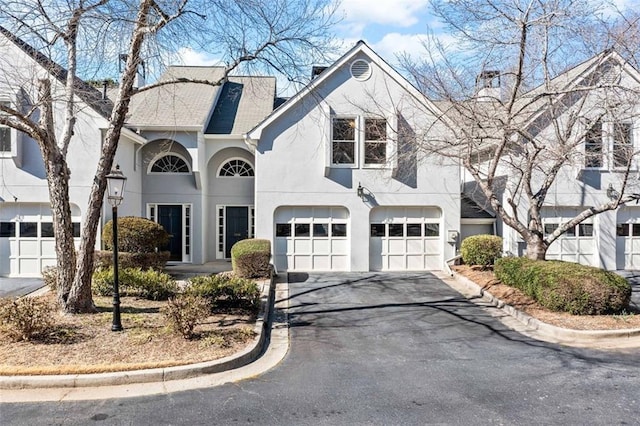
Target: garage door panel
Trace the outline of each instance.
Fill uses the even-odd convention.
[[[19,246],[20,254],[24,256],[37,256],[40,254],[38,242],[36,241],[24,240],[19,241]]]
[[[393,253],[404,252],[405,250],[406,240],[392,239],[388,240],[388,244],[387,253]]]
[[[327,256],[315,255],[313,257],[313,262],[312,269],[318,271],[327,271],[331,270],[331,265],[330,256],[326,255]]]
[[[386,258],[388,258],[388,269],[391,270],[404,270],[406,269],[405,262],[405,256],[401,255],[390,255]]]
[[[408,255],[406,256],[407,262],[407,269],[412,270],[420,270],[424,269],[424,256],[422,255]]]
[[[406,242],[406,250],[407,254],[420,254],[424,252],[424,247],[423,242],[422,240],[412,239],[408,239]]]
[[[299,270],[312,270],[312,257],[307,255],[293,255],[294,262],[294,269]]]
[[[313,253],[316,254],[328,254],[331,252],[330,248],[330,244],[328,240],[319,240],[317,239],[312,241],[313,249]]]
[[[295,240],[294,241],[294,247],[293,249],[294,253],[299,254],[311,254],[312,252],[312,244],[310,240],[308,239],[297,239]]]
[[[438,253],[440,249],[440,244],[441,244],[439,240],[430,239],[426,240],[425,240],[424,244],[426,253]]]
[[[341,255],[347,255],[349,252],[348,247],[349,249],[349,244],[348,240],[344,239],[333,239],[331,242],[331,253]]]

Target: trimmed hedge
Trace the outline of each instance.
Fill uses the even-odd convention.
[[[169,241],[170,236],[162,226],[150,220],[140,217],[127,216],[118,218],[118,250],[123,252],[140,253],[152,253],[161,248],[165,247]],[[112,251],[113,245],[113,226],[112,219],[105,224],[102,234],[102,239],[107,249]]]
[[[628,309],[631,295],[631,287],[626,279],[612,272],[593,267],[573,263],[558,261],[538,261],[525,258],[502,258],[497,261],[494,268],[495,275],[502,283],[519,289],[545,307],[553,311],[562,311],[577,315],[593,315],[617,313]]]
[[[252,307],[257,307],[260,300],[260,290],[255,282],[251,280],[234,276],[229,276],[225,274],[218,274],[209,276],[200,276],[191,278],[187,287],[184,293],[208,298],[213,306],[223,301],[226,305],[235,306],[248,305]]]
[[[175,281],[167,274],[151,269],[147,270],[143,270],[139,268],[124,268],[119,270],[119,291],[121,296],[136,296],[151,300],[166,300],[171,297],[175,296],[178,292],[178,287]],[[103,296],[112,296],[114,279],[113,268],[105,268],[103,269],[98,269],[93,273],[92,280],[92,289],[95,294]]]
[[[502,237],[491,235],[474,235],[466,238],[462,241],[461,248],[461,253],[463,262],[468,265],[480,265],[485,266],[495,264],[496,260],[500,258],[502,253]]]
[[[144,270],[148,269],[163,270],[170,257],[170,251],[162,251],[160,252],[137,253],[125,252],[119,252],[118,254],[119,268],[140,268]],[[94,268],[110,268],[113,264],[113,251],[96,251],[94,257]]]
[[[237,276],[245,278],[254,278],[269,277],[271,273],[270,259],[271,257],[271,245],[269,240],[261,239],[245,239],[234,244],[231,250],[232,266],[234,272]]]

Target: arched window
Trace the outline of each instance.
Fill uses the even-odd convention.
[[[174,154],[168,154],[158,158],[152,165],[150,169],[150,173],[190,173],[188,165],[184,159]]]
[[[221,177],[254,177],[254,172],[253,167],[247,162],[243,160],[239,159],[232,159],[227,162],[221,167],[218,175]]]

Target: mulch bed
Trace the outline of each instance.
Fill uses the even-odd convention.
[[[597,330],[630,329],[640,328],[640,313],[632,308],[629,313],[615,315],[573,315],[565,313],[551,311],[541,306],[534,300],[524,294],[519,290],[503,284],[495,277],[493,270],[465,265],[458,265],[451,268],[456,272],[474,282],[497,298],[519,310],[546,323],[569,329],[582,330]]]
[[[111,332],[112,313],[110,297],[93,297],[99,312],[95,314],[64,315],[55,312],[55,328],[49,333],[35,341],[10,342],[5,338],[0,339],[0,375],[32,374],[91,373],[163,367],[214,360],[231,355],[243,349],[254,340],[255,311],[237,308],[218,309],[211,314],[204,323],[196,328],[197,337],[188,341],[180,335],[169,332],[159,309],[168,302],[146,300],[123,296],[121,303],[123,332]],[[50,293],[46,297],[53,301],[54,294]]]

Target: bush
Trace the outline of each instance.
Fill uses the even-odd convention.
[[[189,280],[189,284],[186,290],[186,293],[203,297],[209,299],[213,305],[223,301],[232,306],[237,306],[248,305],[254,307],[258,306],[260,299],[260,290],[255,282],[251,280],[223,274],[216,274],[218,275],[194,277]]]
[[[41,273],[44,284],[49,287],[51,291],[56,292],[58,287],[57,282],[58,284],[57,275],[57,268],[52,266],[43,269]]]
[[[118,252],[118,262],[120,268],[135,268],[163,270],[170,257],[170,251],[162,251],[160,252],[139,253],[123,252]],[[108,268],[113,266],[113,251],[96,251],[94,256],[95,268]]]
[[[631,287],[625,279],[613,272],[569,262],[553,261],[537,261],[525,258],[504,258],[497,261],[495,267],[495,276],[505,284],[519,289],[545,307],[551,310],[568,312],[575,315],[592,315],[616,313],[628,309],[631,293]]]
[[[185,294],[169,299],[167,304],[161,311],[165,318],[168,328],[173,331],[179,333],[186,339],[190,339],[194,337],[194,331],[195,327],[206,319],[210,313],[210,306],[208,300],[204,297],[192,294]]]
[[[0,299],[0,330],[13,341],[30,340],[41,337],[52,329],[54,322],[54,307],[43,298],[29,297],[25,297],[18,299]]]
[[[461,252],[463,262],[468,265],[483,265],[481,266],[493,265],[497,259],[501,258],[502,248],[502,238],[497,236],[489,235],[474,235],[464,239],[461,245]]]
[[[247,278],[253,278],[266,277],[270,276],[271,270],[270,264],[271,252],[270,240],[260,239],[247,239],[236,242],[231,249],[232,267],[235,274],[240,277]]]
[[[119,291],[121,296],[136,296],[151,300],[165,300],[175,295],[178,291],[177,285],[170,275],[152,269],[148,270],[142,270],[139,268],[125,268],[119,270]],[[95,294],[103,296],[110,296],[113,292],[113,268],[104,268],[95,271],[92,278],[92,289]]]
[[[162,226],[150,220],[144,218],[128,216],[118,218],[118,250],[123,252],[140,253],[152,253],[168,244],[170,236]],[[105,224],[102,234],[102,238],[105,245],[108,250],[113,249],[113,225],[112,220]]]

